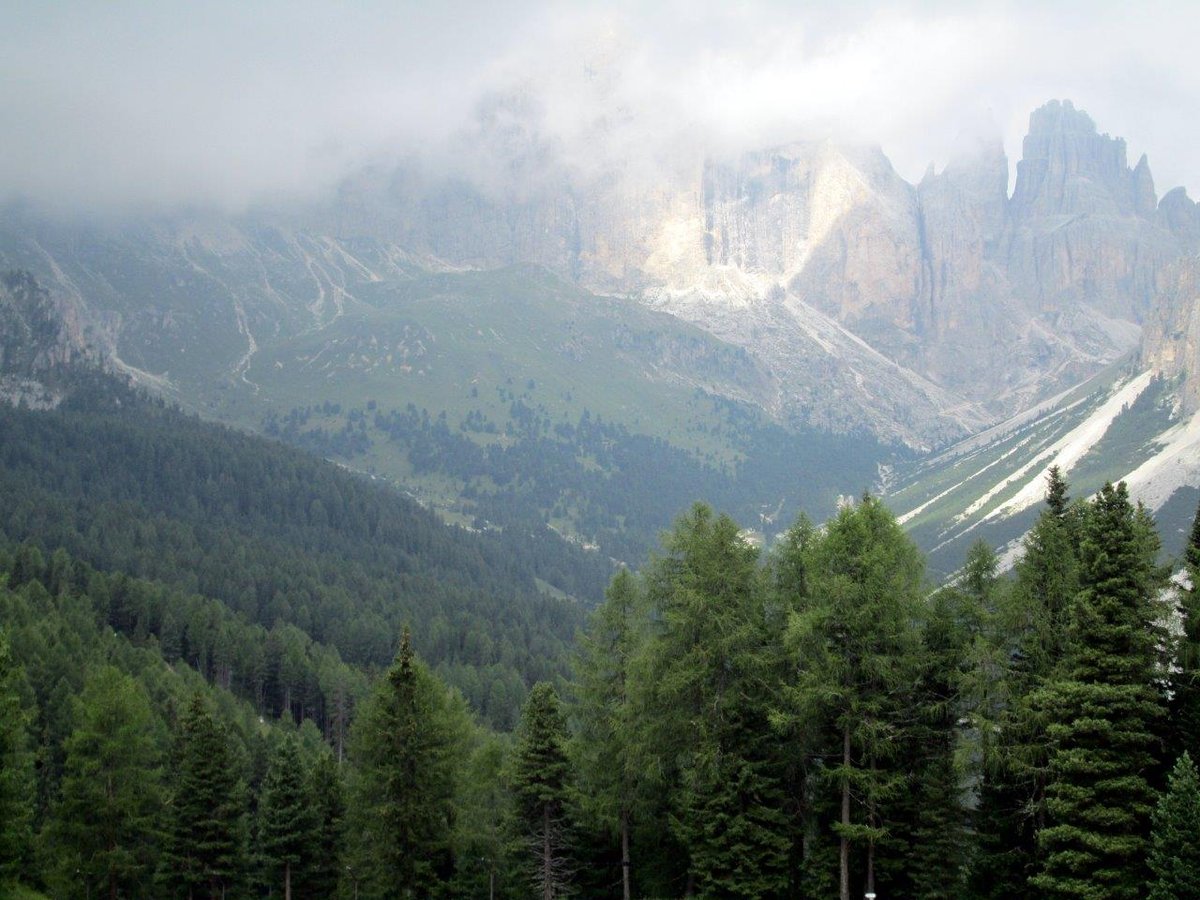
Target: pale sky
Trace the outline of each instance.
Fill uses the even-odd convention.
[[[1194,40],[1200,33],[1200,3],[862,2],[465,3],[161,2],[0,2],[0,200],[22,197],[68,209],[210,207],[232,211],[269,199],[318,196],[360,165],[414,155],[471,168],[460,154],[498,98],[518,98],[519,124],[580,169],[618,160],[649,164],[686,146],[722,155],[815,136],[879,143],[905,178],[916,181],[930,162],[943,166],[961,137],[995,130],[1015,163],[1031,110],[1052,98],[1072,98],[1104,131],[1127,139],[1131,164],[1146,151],[1159,194],[1180,183],[1200,194],[1200,69]]]

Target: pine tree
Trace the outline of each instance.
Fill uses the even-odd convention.
[[[831,826],[839,841],[839,894],[843,900],[850,898],[852,876],[861,877],[865,891],[875,891],[875,850],[889,835],[886,825],[890,807],[903,790],[905,778],[894,757],[909,723],[908,689],[919,677],[921,654],[917,623],[921,617],[923,566],[919,553],[888,511],[878,501],[866,496],[858,506],[844,508],[811,543],[807,572],[809,595],[790,618],[784,640],[793,662],[791,683],[784,688],[785,712],[831,728],[836,738],[836,762],[825,768],[825,780],[839,791],[839,815]],[[852,865],[852,851],[866,851],[861,868]]]
[[[1155,730],[1163,712],[1163,700],[1155,685],[1157,658],[1152,600],[1155,587],[1154,546],[1140,525],[1123,484],[1105,486],[1091,505],[1085,523],[1081,553],[1081,589],[1070,610],[1067,654],[1062,672],[1042,690],[1034,703],[1049,717],[1046,732],[1051,744],[1046,802],[1047,824],[1037,835],[1044,862],[1030,883],[1048,896],[1130,898],[1141,896],[1146,877],[1149,821],[1154,795],[1147,778],[1155,764]]]
[[[453,872],[452,837],[455,798],[465,757],[467,720],[462,706],[416,656],[406,629],[397,656],[353,726],[351,751],[355,767],[351,798],[352,833],[357,841],[354,869],[370,891],[380,896],[427,896],[441,892]]]
[[[301,871],[316,849],[316,820],[306,782],[307,777],[296,736],[288,733],[271,756],[262,790],[260,836],[262,854],[276,875],[276,884],[281,883],[285,900],[292,900],[294,874]]]
[[[15,878],[30,846],[30,824],[32,816],[34,792],[31,754],[27,751],[26,716],[21,706],[18,690],[18,679],[21,674],[12,657],[6,635],[0,630],[0,889],[7,880]]]
[[[343,821],[345,814],[345,804],[342,780],[337,761],[331,752],[323,752],[319,756],[310,773],[307,791],[313,818],[315,840],[313,850],[304,868],[304,886],[300,896],[314,900],[335,896],[342,870],[343,846]]]
[[[514,824],[526,849],[522,854],[529,883],[543,900],[553,900],[567,895],[572,876],[571,831],[569,792],[573,774],[567,752],[567,729],[556,692],[550,684],[543,682],[534,686],[522,712],[514,754],[511,787],[514,805]]]
[[[576,752],[586,810],[608,832],[616,834],[620,843],[622,894],[624,900],[631,900],[631,878],[630,833],[644,765],[637,757],[633,735],[633,710],[630,692],[630,667],[637,650],[644,611],[637,580],[624,568],[613,578],[604,602],[592,616],[587,633],[581,639],[575,666],[577,702],[574,712],[580,724]]]
[[[156,723],[146,693],[139,684],[113,667],[102,667],[90,677],[76,705],[76,726],[65,744],[66,759],[60,797],[53,807],[47,836],[58,860],[71,868],[62,875],[66,882],[75,881],[75,874],[111,897],[140,893],[147,873],[152,873],[158,840],[157,823],[162,804],[161,775],[158,747],[154,732]]]
[[[1152,820],[1152,844],[1149,861],[1152,876],[1147,900],[1172,900],[1200,897],[1200,775],[1186,750],[1177,761],[1169,777],[1167,790],[1158,801]]]
[[[168,813],[168,841],[160,871],[163,882],[186,891],[188,898],[204,897],[221,898],[236,887],[244,875],[246,862],[246,828],[245,791],[241,776],[241,767],[224,726],[214,718],[201,694],[197,692],[192,698],[179,723],[173,768],[175,777]]]

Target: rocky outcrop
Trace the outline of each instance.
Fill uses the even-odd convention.
[[[1144,155],[1133,170],[1127,165],[1125,140],[1098,133],[1091,118],[1068,102],[1053,101],[1032,114],[1010,208],[1011,231],[1006,267],[1014,290],[1035,301],[1037,311],[1050,312],[1081,302],[1107,316],[1141,323],[1153,297],[1155,273],[1179,254],[1178,242],[1157,220],[1153,181]]]
[[[1189,414],[1200,411],[1200,256],[1189,255],[1163,271],[1158,278],[1159,291],[1153,311],[1147,322],[1142,350],[1143,361],[1147,367],[1167,377],[1180,379],[1179,394],[1184,412]]]

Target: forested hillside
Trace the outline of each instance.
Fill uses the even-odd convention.
[[[564,896],[844,897],[871,891],[893,897],[1144,896],[1183,897],[1200,873],[1178,848],[1200,838],[1195,820],[1198,634],[1194,592],[1180,587],[1165,595],[1154,521],[1108,484],[1091,502],[1073,501],[1057,473],[1016,572],[1002,577],[992,550],[978,543],[960,582],[931,592],[921,554],[882,504],[868,495],[818,529],[803,519],[768,553],[744,542],[738,523],[699,504],[683,515],[639,572],[619,571],[571,655],[570,677],[541,682],[529,693],[513,736],[490,732],[418,649],[427,623],[414,619],[386,671],[373,679],[282,619],[270,631],[219,601],[24,543],[0,558],[0,865],[5,876],[61,896],[229,897]],[[1200,573],[1200,517],[1183,563],[1193,582]],[[334,689],[316,706],[293,665]]]
[[[265,691],[246,646],[271,647],[288,659],[314,655],[308,646],[323,646],[354,666],[369,668],[388,664],[404,623],[418,625],[417,647],[448,681],[461,689],[479,712],[501,728],[510,726],[528,684],[565,675],[565,654],[584,607],[595,603],[611,569],[607,559],[572,547],[545,529],[472,534],[450,527],[392,490],[285,447],[201,422],[101,379],[76,388],[51,412],[0,407],[0,489],[6,501],[0,532],[10,545],[27,541],[48,556],[60,548],[99,572],[131,622],[177,648],[190,609],[207,608],[229,628],[262,635],[237,642],[207,638],[221,658],[201,666],[224,672],[224,680],[246,680],[249,696]],[[325,703],[293,661],[290,682],[281,687],[296,715]],[[273,715],[289,704],[267,691],[264,710]]]

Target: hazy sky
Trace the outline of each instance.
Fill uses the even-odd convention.
[[[702,2],[626,3],[341,3],[25,2],[0,0],[0,199],[20,195],[72,208],[185,204],[231,208],[276,197],[325,191],[356,166],[415,153],[432,160],[460,158],[485,111],[498,109],[579,166],[614,160],[653,161],[688,144],[721,154],[820,135],[878,142],[904,176],[915,181],[931,160],[943,166],[960,135],[995,129],[1016,158],[1031,109],[1051,98],[1071,98],[1107,132],[1128,139],[1131,163],[1147,152],[1160,194],[1176,184],[1200,190],[1200,81],[1195,42],[1200,30],[1200,3],[920,3]]]

